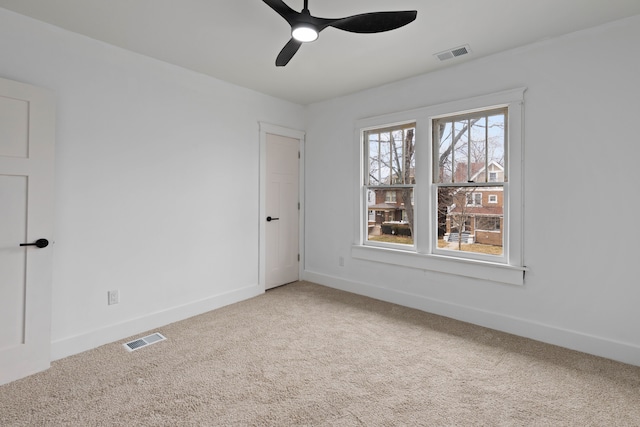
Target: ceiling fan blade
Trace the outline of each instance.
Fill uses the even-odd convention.
[[[299,49],[302,44],[303,43],[292,38],[282,49],[277,57],[276,62],[276,66],[285,66],[291,59]]]
[[[281,0],[263,0],[263,1],[286,20],[290,25],[297,18],[300,13],[295,11],[286,4]]]
[[[376,12],[361,14],[335,20],[328,25],[345,31],[357,33],[374,33],[387,31],[399,28],[408,24],[416,19],[417,15],[417,11],[390,11],[386,12]]]

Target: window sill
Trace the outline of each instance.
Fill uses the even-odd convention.
[[[478,279],[515,285],[523,285],[526,267],[515,266],[497,263],[449,257],[440,255],[422,254],[401,250],[377,247],[354,245],[351,252],[352,258],[412,268],[456,275]]]

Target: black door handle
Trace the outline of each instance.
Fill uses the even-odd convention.
[[[44,248],[48,246],[49,245],[49,241],[46,239],[39,239],[35,241],[37,242],[31,243],[21,243],[20,246],[35,246],[39,248]]]
[[[269,216],[266,218],[267,222],[276,221],[274,220],[279,220],[279,218],[273,218],[270,216]]]

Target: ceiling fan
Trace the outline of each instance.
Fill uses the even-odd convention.
[[[308,0],[304,0],[304,6],[301,12],[295,11],[281,0],[262,0],[286,20],[291,27],[292,37],[280,52],[276,60],[276,66],[285,66],[295,54],[303,43],[316,40],[320,31],[330,26],[345,31],[357,33],[377,33],[396,29],[408,24],[416,19],[417,11],[396,11],[364,13],[343,18],[331,19],[315,17],[310,14],[308,7]]]

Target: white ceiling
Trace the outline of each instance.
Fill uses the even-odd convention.
[[[313,16],[333,18],[374,11],[418,10],[417,20],[407,26],[390,32],[374,34],[354,34],[331,28],[324,30],[317,41],[303,46],[286,67],[275,67],[275,58],[290,37],[290,29],[287,23],[261,0],[0,0],[2,7],[117,46],[206,74],[248,88],[301,104],[308,104],[399,80],[537,41],[634,15],[640,14],[640,0],[309,0],[309,8]],[[472,54],[442,62],[433,54],[465,44],[470,46]],[[303,0],[284,0],[295,10],[302,10]]]

